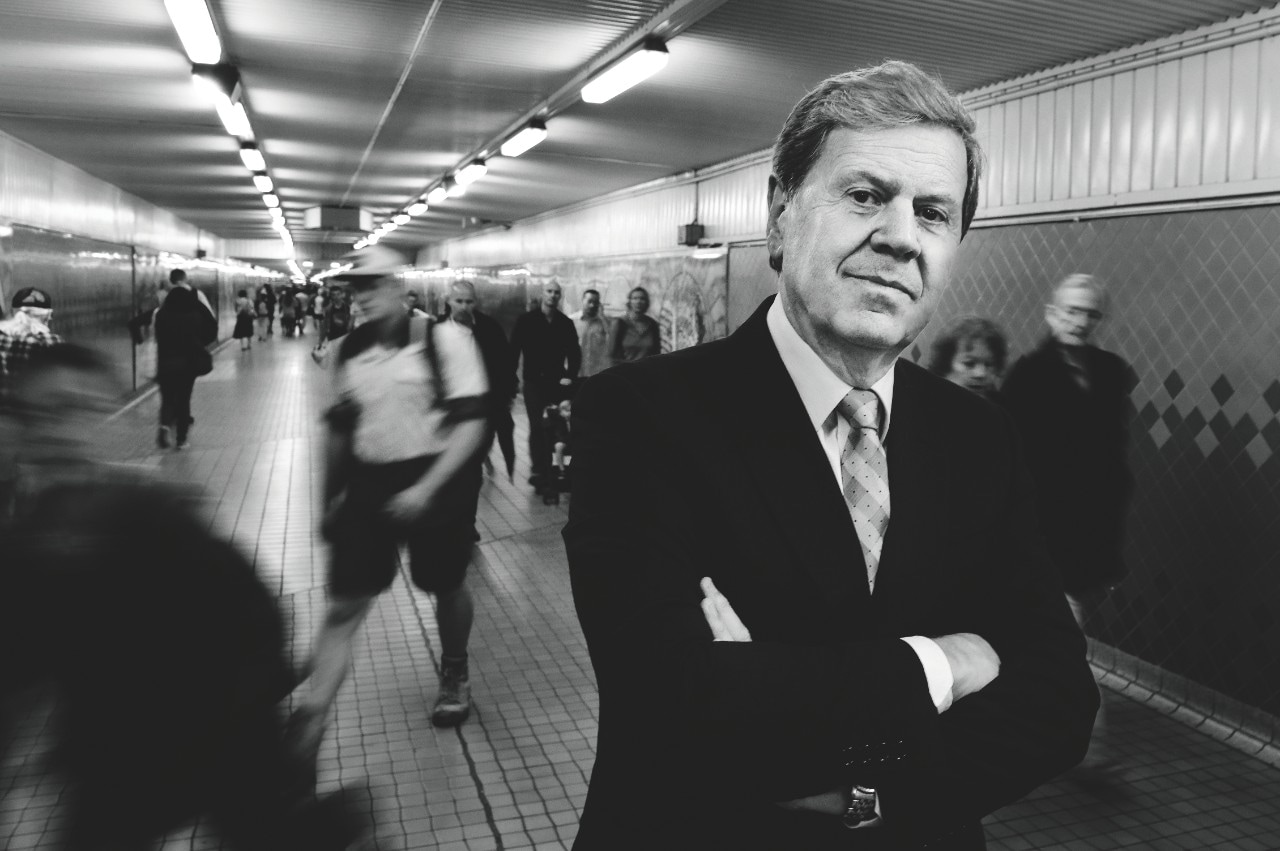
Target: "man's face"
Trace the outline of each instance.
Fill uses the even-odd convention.
[[[629,309],[638,314],[642,314],[647,313],[650,304],[648,295],[642,290],[632,290],[628,297],[628,303]]]
[[[1103,317],[1102,301],[1098,293],[1087,287],[1070,287],[1056,292],[1052,303],[1046,307],[1046,319],[1055,340],[1062,345],[1075,346],[1086,345]]]
[[[557,308],[561,300],[562,295],[562,291],[559,284],[549,284],[544,289],[542,303],[543,308],[547,310],[552,310]]]
[[[466,288],[453,288],[450,292],[449,302],[450,308],[450,314],[454,320],[466,324],[472,324],[476,300],[474,292]]]
[[[377,279],[372,286],[364,285],[353,288],[353,298],[360,311],[367,321],[373,322],[404,314],[403,288],[394,277],[386,276]]]
[[[584,296],[582,307],[582,315],[586,318],[590,319],[598,315],[600,308],[600,296],[592,291]]]
[[[996,358],[985,340],[974,339],[962,342],[957,347],[947,377],[950,381],[980,394],[984,394],[994,390],[998,372]]]
[[[896,354],[913,340],[931,317],[948,280],[961,236],[962,203],[966,184],[965,144],[953,130],[931,125],[860,131],[841,127],[828,135],[817,161],[790,201],[776,188],[770,204],[768,240],[771,255],[782,255],[780,298],[799,334],[828,362],[853,348]]]

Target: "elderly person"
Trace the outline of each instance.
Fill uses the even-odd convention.
[[[1111,588],[1124,577],[1124,523],[1132,483],[1127,461],[1129,390],[1135,380],[1130,366],[1119,356],[1095,346],[1092,339],[1109,306],[1103,282],[1091,275],[1074,273],[1057,284],[1044,311],[1049,333],[1039,347],[1015,363],[1003,388],[1004,399],[1022,433],[1028,465],[1036,485],[1036,509],[1053,558],[1060,571],[1073,613],[1082,626],[1097,610]],[[1109,780],[1116,770],[1106,732],[1106,718],[1100,707],[1088,753],[1082,763],[1083,774]]]
[[[598,680],[601,711],[597,755],[575,849],[982,849],[981,819],[1070,767],[1082,756],[1098,699],[1078,630],[1031,516],[1031,489],[1006,415],[969,393],[900,358],[936,310],[976,207],[982,160],[971,115],[940,83],[908,63],[892,62],[827,79],[798,103],[779,135],[769,184],[767,246],[780,288],[730,338],[616,367],[586,382],[574,401],[574,496],[565,535],[575,600]]]
[[[998,381],[1005,368],[1007,353],[1007,341],[999,327],[992,321],[977,316],[964,316],[954,320],[933,341],[927,366],[930,371],[991,401],[999,401]]]

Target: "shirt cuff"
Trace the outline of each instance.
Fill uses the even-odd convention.
[[[901,638],[916,652],[925,673],[931,698],[939,714],[945,712],[953,703],[952,690],[954,679],[952,670],[944,652],[934,640],[921,636],[911,636]]]

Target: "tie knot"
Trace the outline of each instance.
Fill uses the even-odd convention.
[[[853,388],[837,406],[837,412],[849,422],[852,427],[856,428],[873,430],[879,432],[881,403],[879,398],[872,390]]]

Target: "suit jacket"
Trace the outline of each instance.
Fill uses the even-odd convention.
[[[521,373],[525,382],[544,389],[556,387],[562,378],[577,379],[581,364],[581,354],[576,327],[571,319],[556,309],[548,318],[539,307],[518,316],[511,336],[512,372],[522,359]]]
[[[1131,368],[1118,356],[1092,346],[1079,347],[1078,352],[1090,382],[1087,391],[1077,383],[1058,346],[1050,339],[1017,361],[1002,388],[1005,403],[1022,433],[1028,465],[1037,489],[1037,509],[1050,553],[1061,571],[1066,591],[1078,592],[1120,579],[1125,573],[1123,558],[1123,527],[1131,486],[1127,460],[1128,393],[1133,381]]]
[[[892,511],[873,598],[869,593],[859,544],[837,481],[766,328],[766,304],[729,339],[619,367],[586,381],[574,404],[574,496],[565,533],[575,599],[600,688],[598,755],[575,849],[666,848],[803,849],[982,849],[981,817],[1080,761],[1099,698],[1085,659],[1085,646],[1040,543],[1011,422],[998,408],[908,363],[899,362],[887,444]],[[964,632],[985,636],[1002,658],[1001,674],[988,688],[937,714],[918,658],[900,636]],[[884,825],[849,831],[834,817],[787,811],[774,804],[853,783],[877,787]],[[753,634],[751,643],[714,642],[700,610],[701,576],[711,576]]]

